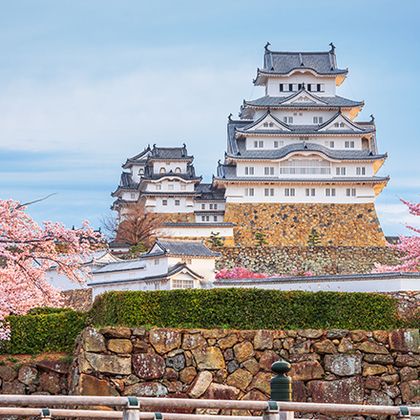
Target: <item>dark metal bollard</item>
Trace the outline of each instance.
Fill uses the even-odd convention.
[[[292,401],[292,379],[287,374],[291,368],[291,364],[284,360],[273,363],[271,368],[273,372],[277,374],[277,376],[273,377],[270,383],[271,392],[270,393],[270,401]]]

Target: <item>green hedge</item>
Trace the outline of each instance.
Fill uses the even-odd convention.
[[[87,314],[76,312],[72,310],[51,310],[56,308],[41,308],[46,310],[46,314],[41,311],[33,311],[37,314],[30,314],[18,316],[16,315],[9,316],[6,320],[10,328],[10,341],[3,341],[0,352],[11,354],[37,354],[43,352],[51,352],[55,351],[59,352],[72,351],[74,346],[76,337],[83,329],[87,324]]]
[[[164,327],[262,329],[340,328],[345,329],[390,329],[399,326],[395,300],[388,296],[370,293],[311,292],[232,288],[205,290],[193,289],[183,290],[144,292],[139,291],[109,292],[97,297],[90,313],[90,321],[96,325],[156,326]]]

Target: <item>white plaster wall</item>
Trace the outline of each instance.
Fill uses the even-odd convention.
[[[213,214],[209,211],[208,213],[204,214],[203,213],[197,214],[195,215],[195,219],[197,223],[208,223],[223,222],[224,218],[223,215],[219,214]],[[207,216],[210,219],[208,220],[207,221]],[[203,219],[204,216],[204,221]]]
[[[127,201],[137,201],[139,197],[139,193],[135,191],[132,192],[124,191],[121,195],[120,197],[124,200]]]
[[[293,123],[289,125],[314,125],[313,120],[313,116],[322,116],[324,123],[333,117],[337,112],[336,110],[331,111],[319,110],[312,110],[310,107],[305,110],[280,110],[272,109],[270,113],[278,119],[282,121],[285,116],[289,117],[293,117]],[[266,110],[255,110],[254,121],[261,117],[266,113]],[[342,112],[346,117],[350,118],[349,111],[343,110]],[[305,108],[305,106],[302,102],[300,105],[301,108]]]
[[[353,162],[345,162],[327,161],[318,155],[308,154],[307,156],[295,155],[286,160],[280,161],[267,161],[263,162],[257,161],[250,162],[238,161],[237,166],[237,176],[251,179],[256,178],[270,178],[277,177],[281,179],[294,178],[312,179],[313,178],[326,178],[337,177],[341,178],[350,177],[366,177],[373,176],[373,164],[366,162],[361,163]],[[311,174],[294,174],[280,173],[280,168],[287,164],[287,162],[293,160],[293,161],[306,160],[314,160],[314,166],[316,169],[316,162],[324,161],[328,163],[328,168],[324,166],[321,167],[325,169],[329,168],[330,172],[325,174],[321,173]],[[346,167],[346,175],[336,175],[336,167]],[[265,167],[274,168],[274,175],[265,175]],[[361,168],[365,167],[365,175],[357,175],[357,167]],[[246,175],[246,168],[254,168],[254,175]]]
[[[147,198],[145,204],[149,211],[152,211],[156,213],[192,213],[194,210],[194,202],[192,198],[188,197],[170,197],[170,194],[168,192],[168,196],[160,196],[156,198]],[[175,205],[175,200],[180,200],[180,206]],[[167,200],[167,205],[165,206],[162,204],[163,200]]]
[[[148,191],[172,192],[194,192],[194,183],[190,181],[185,181],[178,178],[173,177],[169,177],[158,181],[149,181],[146,185],[145,190]],[[160,190],[158,189],[158,185],[160,186]]]
[[[257,136],[250,136],[246,138],[245,143],[246,150],[276,150],[291,144],[300,144],[304,141],[320,145],[333,150],[362,150],[362,137],[329,135],[330,136],[315,136],[307,135],[299,137],[276,136],[272,135],[267,137]],[[354,148],[346,147],[346,141],[348,142],[353,141],[354,143]],[[330,147],[330,141],[334,142],[334,147]],[[259,147],[261,140],[263,143],[263,147]],[[275,147],[276,140],[278,143],[278,147]],[[255,141],[258,141],[256,148]]]
[[[370,203],[374,201],[375,197],[373,188],[369,186],[356,186],[356,197],[346,197],[346,189],[352,187],[339,185],[319,186],[310,185],[306,186],[286,185],[279,185],[267,183],[266,185],[255,185],[249,184],[248,186],[244,184],[238,185],[229,185],[226,190],[226,201],[234,203],[335,203],[339,204],[356,203]],[[336,197],[327,197],[325,193],[326,188],[336,188]],[[295,188],[296,196],[290,197],[285,196],[285,188]],[[307,188],[315,188],[315,197],[310,196],[307,198],[305,190]],[[274,196],[265,196],[264,188],[274,188]],[[245,196],[245,188],[254,188],[254,196]]]
[[[225,203],[220,201],[210,201],[212,200],[206,201],[201,200],[195,202],[195,210],[197,211],[208,210],[210,211],[215,210],[219,211],[220,210],[224,210],[225,208]],[[212,203],[213,207],[211,210],[210,208],[210,203],[211,205]],[[217,205],[217,208],[214,208],[214,204],[215,205]]]
[[[269,77],[267,81],[266,88],[267,95],[272,96],[289,96],[295,92],[280,92],[279,84],[282,83],[286,84],[293,83],[297,84],[301,83],[305,83],[305,85],[309,83],[318,84],[324,84],[324,92],[311,92],[315,95],[320,96],[334,96],[336,93],[336,87],[335,78],[328,78],[320,76],[316,76],[308,72],[296,72],[291,75],[286,77]]]
[[[172,266],[180,262],[185,262],[192,271],[199,275],[203,277],[205,281],[214,281],[215,273],[215,258],[206,258],[188,257],[182,258],[168,257],[169,265]]]
[[[419,278],[410,278],[402,279],[397,277],[392,279],[372,279],[335,281],[307,281],[280,283],[273,283],[259,284],[247,283],[247,285],[239,285],[231,284],[224,286],[218,285],[214,287],[249,287],[262,289],[281,290],[296,290],[311,291],[315,292],[320,291],[357,292],[387,292],[410,291],[420,291],[420,283]]]

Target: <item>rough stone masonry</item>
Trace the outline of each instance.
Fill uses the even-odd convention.
[[[49,360],[31,359],[17,363],[4,355],[0,368],[0,393],[41,394],[126,395],[225,399],[267,400],[269,396],[269,385],[272,375],[270,368],[273,362],[281,358],[292,362],[293,400],[298,401],[378,404],[391,405],[420,403],[420,341],[419,330],[372,331],[324,330],[273,331],[265,330],[250,331],[222,330],[153,329],[117,327],[107,327],[102,329],[86,328],[78,340],[73,362],[70,366],[60,359],[55,360],[49,355]]]

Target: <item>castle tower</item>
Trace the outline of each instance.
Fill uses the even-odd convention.
[[[388,156],[378,153],[374,117],[369,121],[355,121],[365,102],[347,99],[337,95],[335,89],[345,81],[348,70],[338,68],[334,44],[327,52],[282,52],[270,51],[268,43],[265,48],[263,69],[258,69],[254,84],[265,88],[265,95],[257,99],[243,102],[238,120],[229,119],[227,126],[227,149],[224,162],[219,164],[213,183],[214,187],[224,189],[226,202],[225,221],[235,223],[235,244],[245,246],[255,246],[255,234],[262,234],[270,245],[307,246],[310,235],[317,235],[321,245],[342,246],[384,246],[385,240],[376,215],[374,201],[390,179],[376,174]]]

